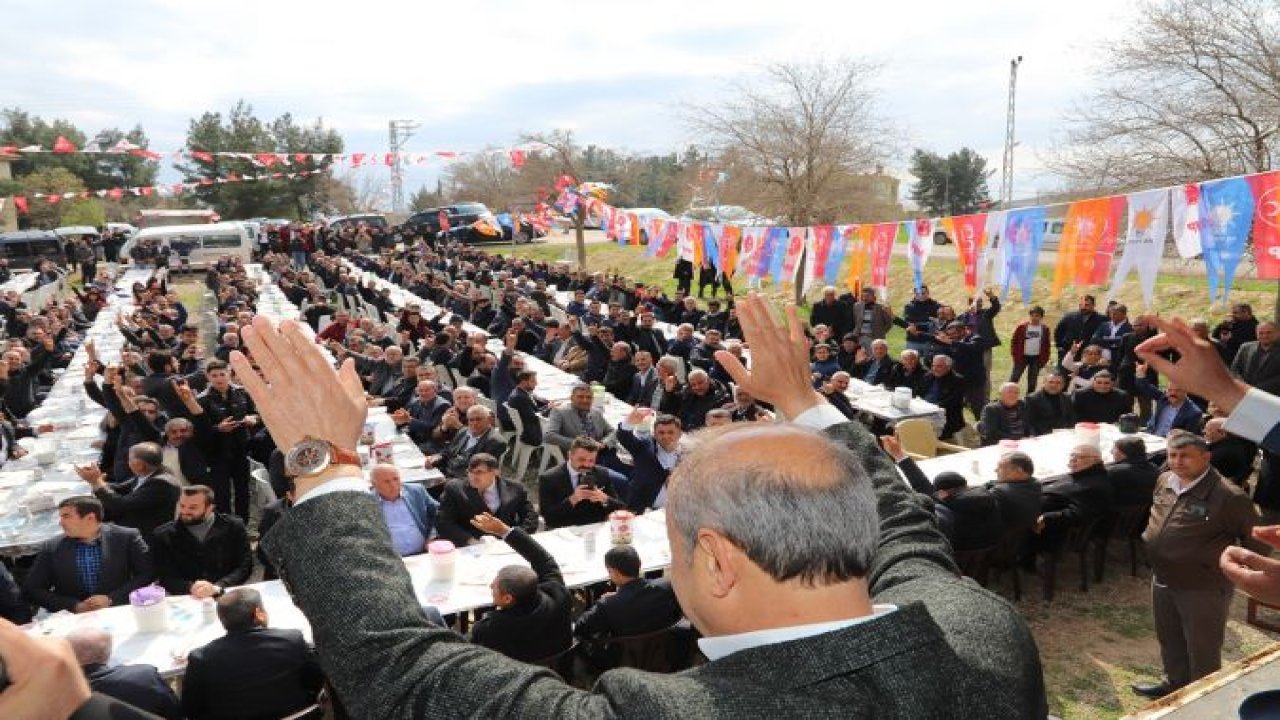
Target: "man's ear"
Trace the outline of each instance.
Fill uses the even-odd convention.
[[[740,548],[721,533],[708,529],[701,529],[698,534],[696,545],[695,570],[703,574],[706,586],[715,597],[720,598],[726,597],[739,582],[742,570],[742,563],[747,561]]]

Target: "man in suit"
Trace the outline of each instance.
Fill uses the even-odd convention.
[[[572,643],[571,613],[572,600],[556,560],[522,528],[510,526],[490,513],[481,513],[472,518],[471,524],[474,528],[491,534],[503,540],[532,566],[512,565],[501,568],[490,585],[495,611],[487,614],[474,624],[470,638],[472,643],[491,649],[517,660],[533,662],[555,655],[567,649]]]
[[[947,512],[950,530],[948,534],[951,540],[953,549],[957,551],[976,550],[995,546],[1001,539],[1003,528],[998,500],[984,487],[969,487],[966,478],[958,473],[944,472],[934,479],[934,497]]]
[[[1077,311],[1066,313],[1059,321],[1053,331],[1053,337],[1057,346],[1059,355],[1058,361],[1061,366],[1064,358],[1072,353],[1074,343],[1088,343],[1104,320],[1103,316],[1096,312],[1096,299],[1091,295],[1084,295],[1080,298]]]
[[[954,363],[950,355],[938,354],[933,357],[929,371],[921,382],[917,395],[925,400],[941,407],[945,412],[945,424],[940,434],[941,439],[949,437],[964,427],[965,423],[963,415],[964,403],[964,378],[952,370]]]
[[[543,430],[539,413],[545,405],[537,400],[532,394],[537,385],[537,375],[535,371],[525,369],[516,372],[516,384],[506,401],[509,410],[517,413],[522,425],[521,433],[519,438],[522,443],[532,446],[540,446],[543,442]]]
[[[1246,383],[1274,395],[1280,395],[1280,336],[1280,330],[1275,322],[1262,322],[1257,325],[1256,332],[1257,340],[1243,343],[1239,348],[1231,365],[1231,372]]]
[[[1065,393],[1066,379],[1059,371],[1053,371],[1047,375],[1041,388],[1026,397],[1027,411],[1031,434],[1035,436],[1047,434],[1058,429],[1069,429],[1074,427],[1076,420],[1072,399]]]
[[[629,490],[625,499],[630,510],[637,513],[664,507],[666,500],[667,481],[680,458],[683,427],[679,418],[671,415],[660,414],[655,416],[653,411],[646,408],[636,408],[619,427],[617,433],[618,441],[632,457],[632,466]],[[652,415],[653,419],[652,431],[648,433],[638,430],[638,426]]]
[[[137,530],[102,522],[103,506],[96,498],[85,496],[66,498],[58,506],[59,524],[65,535],[43,544],[23,583],[23,591],[30,600],[52,612],[64,610],[81,613],[127,603],[130,592],[151,582],[155,574],[151,553]]]
[[[1121,349],[1126,336],[1134,332],[1133,325],[1129,322],[1127,314],[1127,307],[1122,304],[1113,304],[1108,309],[1108,320],[1099,324],[1089,342],[1102,348],[1110,361],[1110,368],[1113,373],[1118,371],[1121,359]]]
[[[1117,439],[1112,448],[1113,463],[1105,468],[1113,493],[1115,505],[1119,507],[1130,507],[1147,506],[1151,503],[1154,489],[1161,470],[1149,461],[1145,441],[1137,435],[1126,435]]]
[[[986,486],[999,503],[1001,520],[1005,531],[1027,530],[1033,527],[1042,512],[1043,498],[1041,485],[1034,476],[1034,463],[1031,457],[1025,453],[1015,451],[1002,456],[998,464],[996,481]]]
[[[181,486],[206,484],[209,478],[209,466],[202,448],[195,438],[196,428],[190,420],[184,417],[174,417],[165,424],[163,442],[161,449],[164,467],[169,470],[176,482]]]
[[[1069,475],[1043,483],[1043,510],[1033,529],[1038,536],[1036,547],[1052,548],[1063,539],[1068,528],[1077,525],[1084,525],[1105,518],[1112,508],[1114,495],[1099,449],[1091,444],[1081,444],[1073,447],[1068,461]]]
[[[1000,440],[1017,440],[1032,436],[1026,402],[1020,398],[1020,388],[1016,382],[1007,382],[1001,386],[998,399],[984,406],[977,428],[984,446],[997,444]]]
[[[173,519],[180,491],[176,483],[163,466],[163,455],[159,445],[150,441],[132,446],[128,452],[128,464],[132,477],[117,483],[108,483],[106,474],[93,463],[76,467],[77,474],[87,482],[105,510],[107,519],[118,525],[139,529],[145,541],[151,539],[156,528]]]
[[[576,437],[569,447],[566,463],[539,476],[539,507],[548,529],[566,526],[586,525],[605,521],[611,512],[627,507],[621,498],[629,481],[624,476],[597,463],[602,445],[588,437]]]
[[[430,444],[432,436],[442,419],[444,414],[452,405],[440,395],[435,381],[428,380],[417,383],[414,399],[405,407],[395,411],[389,415],[398,428],[404,428],[414,443],[421,448]]]
[[[633,332],[632,342],[637,348],[639,352],[645,352],[649,353],[651,361],[661,357],[666,353],[668,342],[665,335],[660,328],[655,327],[655,317],[653,312],[649,310],[640,310],[638,317],[638,325]]]
[[[443,492],[438,515],[438,532],[441,538],[451,541],[458,546],[477,544],[483,532],[472,525],[472,518],[488,512],[505,523],[532,533],[538,529],[539,515],[533,508],[523,484],[499,477],[499,463],[496,457],[485,453],[477,453],[469,459],[466,479],[449,480]]]
[[[197,598],[217,597],[225,588],[241,585],[248,580],[253,564],[248,535],[243,523],[234,515],[215,512],[213,489],[196,484],[182,489],[178,505],[178,518],[156,529],[152,544],[157,573],[161,583],[170,594],[189,594]]]
[[[849,372],[853,376],[871,385],[884,385],[888,380],[893,368],[894,363],[889,354],[889,346],[883,339],[877,339],[871,343],[870,355],[860,347],[855,356],[856,360]]]
[[[358,467],[338,467],[299,481],[300,501],[266,541],[293,596],[309,618],[338,694],[355,717],[381,717],[412,712],[449,717],[500,714],[573,717],[841,716],[870,710],[886,718],[941,716],[979,705],[987,718],[1043,717],[1047,708],[1036,646],[1024,622],[1006,602],[958,577],[946,543],[864,429],[833,412],[808,384],[806,348],[793,310],[789,327],[780,327],[760,298],[746,298],[741,322],[754,354],[772,359],[751,372],[731,363],[734,380],[798,424],[741,424],[692,450],[671,487],[668,520],[672,581],[683,608],[705,637],[700,643],[710,662],[684,674],[658,677],[632,671],[609,672],[589,691],[570,688],[548,673],[457,641],[456,634],[430,626],[418,608],[408,574],[381,532],[368,530],[378,515],[371,501],[349,486],[358,480]],[[305,391],[282,380],[312,359],[305,341],[275,364],[264,363],[265,381],[250,380],[269,419],[281,418],[280,443],[287,445],[310,433],[343,447],[354,447],[364,407],[331,374],[316,376]],[[246,339],[255,356],[287,337],[305,337],[288,322],[279,331],[262,321]],[[783,492],[796,499],[786,514],[766,512]],[[284,419],[316,415],[341,421],[292,425]],[[344,570],[354,565],[367,569],[357,579]]]
[[[585,383],[579,383],[572,388],[568,404],[558,407],[551,411],[545,441],[560,448],[564,452],[568,452],[577,437],[586,437],[601,443],[608,444],[614,442],[613,429],[600,410],[593,408],[593,392],[591,386]]]
[[[228,592],[217,600],[217,615],[227,634],[190,653],[183,682],[182,707],[189,720],[232,720],[242,718],[275,718],[287,716],[314,704],[323,682],[323,675],[314,655],[300,631],[269,629],[267,614],[258,591],[250,588],[239,588]]]
[[[831,328],[834,337],[841,338],[847,333],[851,333],[854,328],[854,321],[853,312],[849,304],[837,299],[837,289],[831,285],[823,288],[823,298],[811,307],[809,322],[810,326],[826,325]]]
[[[641,576],[641,560],[635,548],[627,544],[611,547],[605,554],[603,563],[614,590],[603,595],[580,616],[573,629],[574,635],[587,642],[584,651],[596,669],[602,671],[617,665],[619,652],[617,646],[600,647],[604,642],[614,638],[642,635],[669,628],[681,619],[683,614],[668,579],[649,580]],[[687,655],[688,647],[680,649]]]
[[[634,360],[636,372],[632,379],[631,387],[626,395],[620,399],[632,405],[638,405],[649,406],[655,390],[659,387],[660,379],[657,369],[654,364],[654,356],[647,351],[642,350],[635,353]]]
[[[1198,436],[1180,432],[1169,436],[1167,455],[1168,471],[1158,479],[1148,525],[1142,537],[1153,573],[1152,592],[1153,613],[1165,677],[1162,682],[1133,684],[1133,691],[1147,697],[1161,697],[1219,669],[1226,622],[1234,594],[1230,581],[1222,574],[1218,560],[1229,545],[1243,545],[1256,552],[1267,553],[1268,547],[1251,536],[1259,517],[1248,495],[1212,470],[1208,444]]]
[[[466,429],[457,433],[447,449],[443,453],[426,456],[426,467],[435,467],[441,470],[447,478],[461,478],[466,476],[469,460],[477,454],[484,453],[500,459],[505,452],[507,444],[493,427],[493,413],[484,405],[474,405],[466,411]]]
[[[173,691],[163,680],[154,666],[142,664],[108,666],[113,648],[112,636],[106,631],[96,627],[76,627],[66,637],[93,691],[108,695],[166,720],[180,720],[183,716],[179,702]]]
[[[394,465],[379,463],[370,472],[370,480],[373,487],[372,493],[381,511],[391,537],[393,547],[400,556],[409,556],[423,553],[434,531],[438,509],[438,503],[418,484],[404,485],[399,471]]]
[[[1163,391],[1147,379],[1148,371],[1145,364],[1139,364],[1135,371],[1135,386],[1137,391],[1153,401],[1155,405],[1146,426],[1146,432],[1163,437],[1175,429],[1198,434],[1201,428],[1204,410],[1188,398],[1186,392],[1173,383],[1169,383]]]

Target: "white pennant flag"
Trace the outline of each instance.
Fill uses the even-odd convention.
[[[1172,192],[1173,204],[1173,235],[1179,255],[1184,259],[1193,258],[1202,253],[1201,237],[1199,225],[1199,186],[1195,184],[1188,184],[1176,189]]]
[[[1139,276],[1145,305],[1150,309],[1153,299],[1155,282],[1159,269],[1168,227],[1170,198],[1171,192],[1168,188],[1128,194],[1128,229],[1122,256],[1115,270],[1107,297],[1111,299],[1131,271],[1136,270]]]

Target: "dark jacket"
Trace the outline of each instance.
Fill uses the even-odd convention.
[[[660,493],[670,475],[670,471],[663,468],[657,457],[656,441],[651,435],[637,436],[633,431],[619,427],[616,433],[618,441],[632,457],[632,469],[630,473],[630,489],[625,500],[630,510],[638,514],[649,509]]]
[[[984,407],[977,428],[981,436],[981,441],[984,446],[993,445],[1002,440],[1016,440],[1031,436],[1032,432],[1026,401],[1019,399],[1012,411],[1019,424],[1016,428],[1011,421],[1009,410],[997,399]]]
[[[1026,397],[1028,418],[1032,435],[1045,435],[1057,429],[1069,429],[1075,427],[1076,417],[1072,398],[1063,392],[1051,396],[1043,390],[1039,390]]]
[[[490,512],[481,494],[464,479],[449,480],[442,492],[437,520],[437,530],[441,538],[449,540],[458,546],[464,546],[481,537],[483,533],[471,525],[470,519],[482,513]],[[535,532],[538,527],[539,515],[533,508],[523,484],[499,477],[496,481],[499,495],[499,506],[494,515],[512,528],[522,528],[529,532]]]
[[[999,542],[1004,530],[1002,522],[999,503],[994,495],[982,487],[972,487],[962,489],[950,497],[938,500],[939,504],[949,509],[951,517],[951,531],[950,536],[953,548],[957,551],[974,550],[996,546]]]
[[[1107,393],[1098,393],[1090,388],[1078,391],[1074,396],[1072,400],[1074,411],[1078,422],[1088,422],[1115,423],[1121,415],[1132,412],[1133,406],[1132,396],[1123,390],[1113,389]]]
[[[252,570],[252,559],[247,532],[242,521],[232,515],[215,513],[214,520],[203,542],[199,541],[186,526],[178,521],[172,521],[156,528],[151,545],[158,577],[161,583],[170,594],[189,594],[191,584],[198,580],[204,580],[225,588],[241,585],[247,581]]]
[[[1160,473],[1159,468],[1144,458],[1136,461],[1124,461],[1115,463],[1105,468],[1112,489],[1114,502],[1117,507],[1128,507],[1145,506],[1151,503],[1155,485]]]
[[[534,661],[552,656],[568,648],[572,642],[571,616],[572,600],[556,561],[541,545],[517,526],[505,538],[506,543],[528,561],[537,575],[538,583],[534,596],[518,600],[513,605],[487,614],[474,625],[470,640],[478,645],[490,648],[517,660]]]
[[[22,590],[6,566],[0,563],[0,617],[5,619],[17,625],[22,625],[31,621],[32,615],[30,604],[22,595]]]
[[[1104,465],[1100,463],[1082,471],[1048,481],[1043,484],[1043,514],[1048,525],[1062,525],[1083,524],[1105,517],[1111,510],[1114,500],[1114,493]]]
[[[936,376],[931,372],[927,373],[919,385],[917,396],[938,404],[945,412],[945,425],[939,436],[944,438],[952,435],[964,427],[965,423],[963,415],[965,382],[963,377],[952,371],[942,376]],[[936,385],[936,395],[929,395],[930,388]]]
[[[576,636],[584,638],[595,636],[618,637],[635,636],[657,631],[670,626],[679,620],[683,613],[668,579],[649,580],[644,578],[637,578],[619,587],[616,592],[599,600],[580,616],[573,630]]]
[[[94,495],[103,503],[107,520],[121,526],[136,528],[141,532],[144,540],[150,540],[156,528],[174,519],[178,499],[181,493],[168,474],[162,470],[156,472],[134,488],[135,477],[119,483],[111,483],[94,491]]]
[[[1033,477],[1023,482],[999,482],[989,483],[987,487],[999,504],[1001,512],[1001,520],[1005,531],[1022,530],[1030,529],[1035,523],[1042,511],[1043,501],[1042,484]]]
[[[539,446],[543,443],[543,429],[539,415],[537,402],[528,392],[517,386],[510,394],[506,401],[507,406],[518,414],[522,427],[520,441],[526,445]]]
[[[301,632],[290,629],[255,628],[247,631],[230,633],[192,651],[189,656],[183,684],[182,707],[190,720],[274,720],[298,711],[314,703],[323,681],[323,675]]]
[[[705,423],[706,413],[710,410],[721,407],[731,400],[722,384],[709,378],[710,388],[702,395],[697,395],[687,387],[672,393],[664,392],[659,408],[660,412],[672,414],[680,418],[684,430],[688,431],[703,427]]]
[[[896,365],[888,355],[879,361],[871,359],[864,363],[855,363],[849,373],[854,378],[868,383],[872,385],[883,385],[887,383]]]
[[[474,455],[480,453],[486,453],[500,459],[506,451],[507,444],[494,428],[481,437],[468,449],[466,445],[469,433],[464,430],[458,432],[449,446],[442,454],[440,468],[446,477],[460,478],[465,477],[469,460]]]
[[[265,538],[270,530],[275,526],[293,504],[286,498],[282,496],[262,509],[259,521],[259,538]],[[256,555],[264,570],[264,580],[278,579],[278,574],[267,553],[261,539],[256,550]]]
[[[173,691],[162,679],[154,666],[144,664],[108,666],[104,664],[96,663],[83,666],[83,670],[92,690],[128,703],[138,709],[169,720],[179,720],[183,715],[178,700]]]
[[[886,388],[893,389],[900,387],[907,387],[912,389],[914,395],[919,396],[921,386],[928,374],[928,370],[921,365],[917,366],[914,372],[908,372],[905,366],[900,363],[895,363],[892,368],[886,384]]]
[[[1185,398],[1175,412],[1171,428],[1198,434],[1201,428],[1204,412],[1202,408],[1189,398]],[[1146,427],[1147,433],[1155,433],[1160,414],[1171,405],[1164,392],[1144,378],[1135,379],[1137,392],[1153,400],[1155,405]]]
[[[1280,396],[1280,346],[1273,346],[1269,353],[1263,353],[1260,345],[1256,341],[1244,342],[1237,351],[1231,364],[1232,372],[1246,382],[1266,392]]]
[[[1222,476],[1239,484],[1243,484],[1252,471],[1258,455],[1258,449],[1257,445],[1243,438],[1233,435],[1229,435],[1218,441],[1210,443],[1211,459],[1211,464]]]
[[[102,523],[100,535],[102,564],[98,593],[110,597],[113,605],[127,604],[129,593],[151,582],[155,577],[153,559],[138,530]],[[77,569],[75,545],[79,542],[64,536],[44,542],[22,585],[24,592],[29,599],[52,612],[73,609],[76,604],[92,595],[82,587]]]
[[[625,508],[626,504],[620,498],[620,487],[628,483],[622,475],[597,464],[588,477],[591,484],[609,495],[610,501],[604,504],[588,501],[581,501],[576,504],[570,504],[569,497],[574,493],[567,464],[539,475],[539,507],[548,529],[604,522],[612,511]]]
[[[1092,338],[1097,328],[1106,318],[1098,312],[1091,312],[1086,315],[1077,310],[1064,315],[1059,321],[1053,331],[1053,336],[1060,354],[1069,351],[1072,344],[1077,341],[1086,342]]]
[[[658,676],[624,669],[604,674],[589,691],[570,687],[543,669],[516,662],[463,642],[454,632],[431,626],[422,614],[406,569],[377,528],[378,512],[371,500],[357,493],[330,493],[299,505],[285,517],[266,542],[292,597],[307,615],[326,660],[326,672],[353,717],[467,717],[504,715],[529,717],[598,718],[878,717],[887,720],[930,717],[970,717],[977,707],[986,719],[1046,717],[1047,708],[1040,662],[1033,639],[1023,619],[1005,600],[958,576],[949,548],[915,494],[907,489],[868,431],[850,422],[825,431],[861,459],[878,498],[879,538],[867,576],[873,601],[898,605],[898,609],[876,620],[805,638],[742,650],[680,674]]]
[[[844,335],[853,331],[854,325],[853,311],[849,304],[836,300],[829,303],[824,300],[816,303],[812,306],[810,313],[810,326],[824,324],[830,327],[834,338],[841,339]]]

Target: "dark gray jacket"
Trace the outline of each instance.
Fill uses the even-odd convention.
[[[426,622],[401,559],[395,555],[375,504],[361,493],[329,493],[294,507],[265,540],[283,581],[311,623],[322,665],[352,717],[374,718],[526,717],[531,718],[734,718],[759,717],[816,718],[1044,718],[1047,712],[1041,668],[1034,641],[1023,620],[1003,599],[958,576],[950,553],[932,518],[896,472],[871,435],[855,422],[826,431],[862,457],[879,496],[880,544],[867,577],[875,602],[897,604],[898,610],[874,621],[807,638],[746,649],[680,674],[658,675],[625,668],[604,673],[590,692],[570,687],[548,670],[512,661]]]

